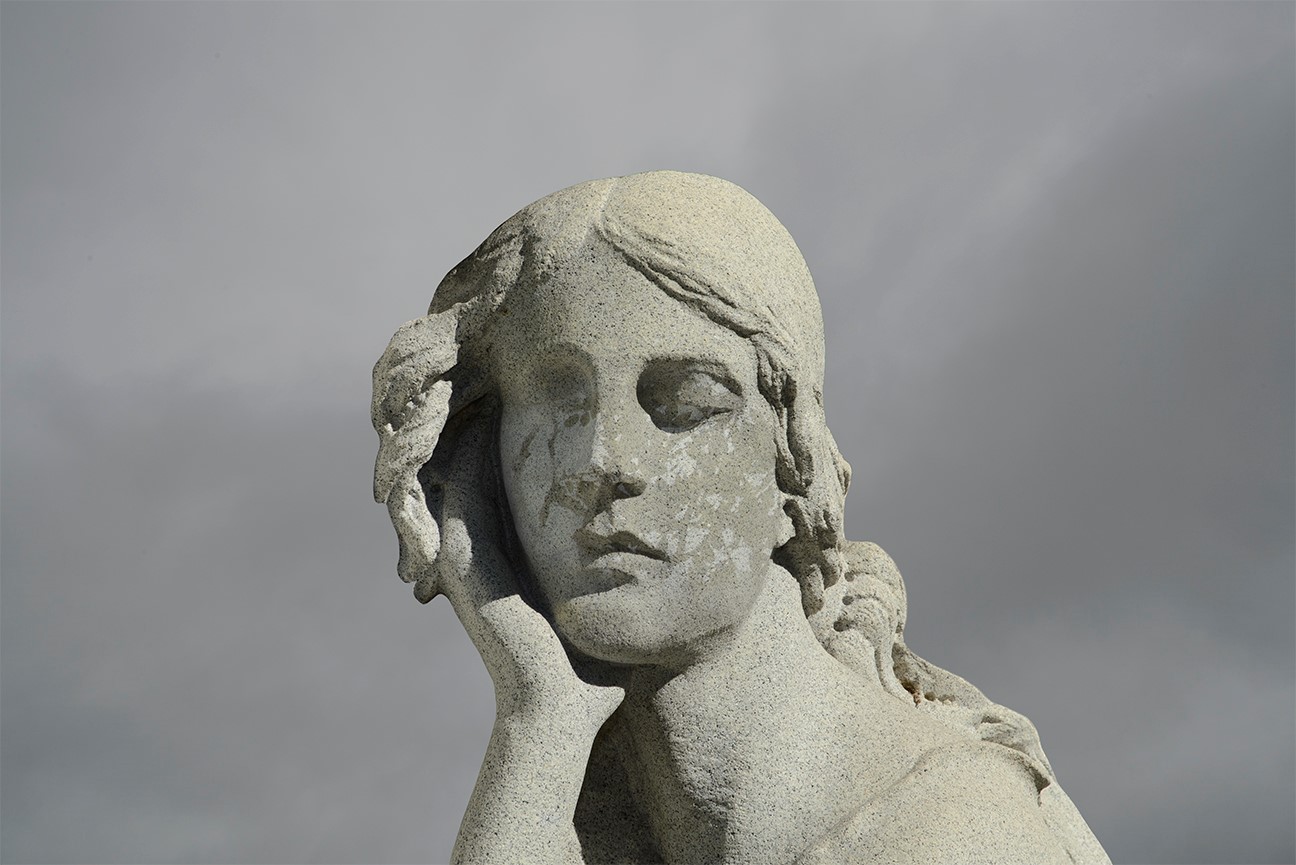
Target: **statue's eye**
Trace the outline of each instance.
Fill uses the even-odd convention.
[[[552,349],[541,354],[529,367],[523,392],[528,401],[553,413],[561,425],[568,427],[589,422],[593,401],[588,371],[578,360],[561,351]]]
[[[693,428],[714,417],[741,409],[743,401],[736,384],[720,370],[690,362],[668,360],[650,364],[638,380],[637,397],[641,406],[658,428],[668,432],[682,432]]]

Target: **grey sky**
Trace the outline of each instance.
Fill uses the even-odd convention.
[[[370,502],[369,369],[395,327],[422,312],[439,277],[524,203],[579,180],[669,166],[737,181],[766,203],[800,242],[821,292],[828,326],[828,420],[855,472],[847,529],[894,555],[910,587],[910,645],[1035,721],[1064,786],[1117,862],[1289,862],[1296,858],[1296,503],[1296,6],[1289,3],[865,5],[86,4],[5,2],[0,8],[0,187],[2,194],[0,603],[0,858],[8,862],[443,862],[485,747],[493,706],[486,674],[443,600],[421,608],[395,577],[395,540],[382,509]]]

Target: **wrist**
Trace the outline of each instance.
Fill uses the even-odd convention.
[[[562,745],[568,745],[571,751],[583,757],[587,756],[594,740],[606,718],[592,713],[588,707],[573,701],[566,704],[555,701],[527,699],[514,695],[505,696],[497,695],[496,726],[516,735],[533,736],[544,742],[551,751]]]

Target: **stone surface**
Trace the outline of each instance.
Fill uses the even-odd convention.
[[[374,496],[387,505],[400,541],[399,573],[422,602],[444,593],[479,651],[495,685],[498,719],[452,856],[456,862],[1107,862],[1104,852],[1056,781],[1031,723],[905,647],[905,586],[891,559],[875,544],[847,541],[841,527],[849,472],[823,419],[823,323],[811,277],[793,239],[761,204],[734,184],[698,174],[654,172],[576,185],[533,203],[506,222],[440,283],[427,316],[402,326],[374,370],[373,420],[380,437]]]

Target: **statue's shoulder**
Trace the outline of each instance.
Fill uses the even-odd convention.
[[[1074,810],[1065,794],[1021,751],[991,742],[969,740],[941,745],[925,752],[898,782],[872,796],[800,858],[797,865],[826,865],[832,863],[1030,862],[1035,863],[1109,862],[1096,841],[1088,845],[1069,816]],[[1092,840],[1082,820],[1078,827]]]

